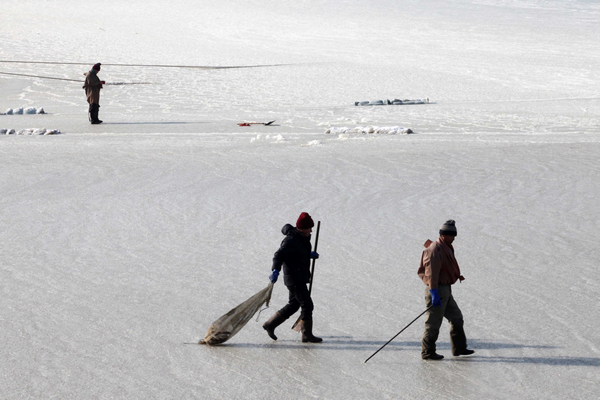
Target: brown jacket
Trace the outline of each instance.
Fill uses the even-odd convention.
[[[461,281],[465,278],[461,276],[459,266],[454,255],[454,250],[452,246],[445,244],[440,237],[436,242],[431,244],[427,249],[423,251],[418,273],[419,276],[430,289],[437,289],[439,284],[448,285],[453,285],[459,278]]]
[[[100,80],[97,75],[96,71],[92,70],[87,73],[83,74],[86,76],[85,82],[83,87],[86,93],[88,103],[90,104],[94,103],[99,104],[100,92],[102,88],[102,84]]]

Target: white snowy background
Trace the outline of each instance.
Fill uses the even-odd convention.
[[[153,398],[326,399],[596,398],[600,381],[600,279],[598,273],[600,114],[600,3],[590,0],[217,1],[147,1],[0,0],[0,113],[10,108],[44,107],[46,115],[0,115],[0,129],[60,129],[58,136],[0,136],[0,398],[144,399]],[[322,222],[313,293],[315,333],[325,339],[321,345],[302,344],[290,321],[278,328],[279,341],[271,341],[260,325],[288,299],[283,282],[276,283],[271,307],[222,347],[193,346],[217,318],[267,285],[272,256],[282,239],[281,226],[294,221],[303,210]],[[363,361],[424,310],[424,286],[416,274],[424,240],[436,239],[439,226],[448,218],[457,220],[456,254],[466,280],[453,289],[465,317],[465,328],[474,357],[452,358],[446,322],[437,345],[443,362],[420,360],[421,318],[365,365]],[[149,82],[145,85],[106,85],[101,94],[100,125],[90,126],[81,83],[10,75],[21,74],[80,80],[95,62],[118,64],[235,66],[285,64],[274,67],[211,70],[184,68],[104,66],[99,76],[110,83]],[[328,128],[408,127],[417,134],[324,134]],[[354,101],[430,97],[431,105],[354,107]],[[238,122],[272,120],[273,126],[237,127]],[[86,65],[13,63],[9,61],[81,63]]]

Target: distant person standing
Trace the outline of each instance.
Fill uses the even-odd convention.
[[[422,359],[439,360],[445,357],[436,353],[436,343],[444,316],[451,323],[450,336],[453,356],[470,355],[475,351],[467,349],[467,341],[463,326],[464,324],[462,313],[452,295],[451,285],[458,280],[464,280],[455,257],[452,244],[457,235],[457,231],[454,220],[448,220],[442,226],[439,232],[440,236],[436,242],[432,243],[428,241],[428,247],[423,252],[418,272],[419,276],[427,286],[425,293],[425,299],[428,308],[434,306],[427,311],[421,351]]]
[[[86,79],[83,87],[85,90],[87,98],[87,102],[89,103],[89,119],[92,124],[100,124],[104,121],[98,120],[100,91],[105,83],[105,81],[101,81],[97,75],[101,68],[101,63],[96,63],[89,72],[85,73]]]
[[[289,299],[288,304],[274,314],[263,326],[272,340],[277,340],[274,330],[301,308],[302,332],[302,342],[320,343],[322,339],[313,335],[312,330],[313,325],[312,314],[314,307],[307,285],[310,281],[310,259],[316,259],[320,256],[312,250],[310,239],[314,222],[308,213],[302,211],[296,223],[296,228],[287,223],[282,229],[282,233],[286,235],[279,248],[274,255],[272,269],[272,274],[268,277],[272,283],[276,283],[280,271],[283,266],[284,278],[284,283],[289,292]]]

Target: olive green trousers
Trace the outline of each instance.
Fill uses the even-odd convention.
[[[423,358],[427,358],[436,352],[436,344],[439,334],[439,330],[445,317],[450,322],[450,337],[453,356],[458,354],[467,348],[467,341],[463,326],[464,322],[462,313],[452,295],[451,285],[439,285],[438,290],[441,300],[441,306],[432,308],[426,313],[425,328],[422,340],[422,349],[421,353]],[[432,298],[428,287],[426,287],[425,294],[426,304],[428,308],[432,305]]]

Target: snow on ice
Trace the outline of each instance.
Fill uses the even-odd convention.
[[[20,107],[15,109],[9,108],[5,111],[5,115],[14,115],[33,114],[45,114],[45,112],[43,108],[30,107]]]
[[[52,135],[61,134],[60,130],[56,129],[34,128],[22,129],[18,130],[1,128],[0,131],[0,135],[34,135],[32,136],[41,135]]]
[[[408,134],[415,133],[410,129],[397,126],[386,127],[372,126],[358,126],[353,128],[343,127],[331,127],[324,132],[327,134],[386,134],[392,135],[399,134]]]

